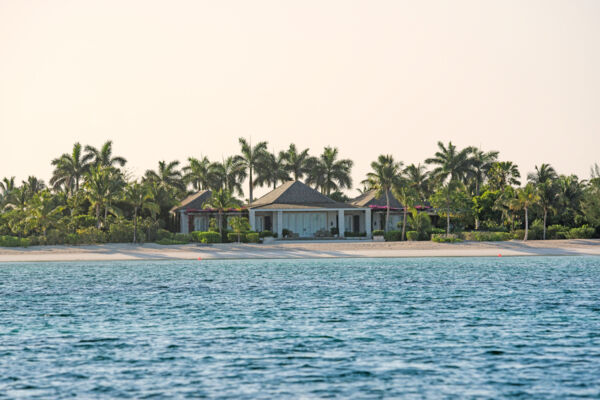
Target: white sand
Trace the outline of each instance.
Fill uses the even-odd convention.
[[[258,244],[231,244],[201,245],[197,244],[166,246],[151,244],[140,245],[114,244],[83,246],[36,246],[28,248],[0,248],[0,262],[82,261],[107,260],[181,260],[202,258],[203,260],[216,259],[261,259],[320,258],[392,257],[473,257],[488,256],[492,257],[505,256],[533,256],[600,255],[600,239],[584,240],[523,241],[496,242],[466,242],[451,244],[444,244],[429,242],[388,242],[356,241],[311,241],[281,242],[266,245]]]

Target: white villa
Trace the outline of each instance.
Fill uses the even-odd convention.
[[[337,202],[299,181],[288,181],[262,197],[254,201],[248,208],[249,220],[252,228],[256,231],[270,230],[276,233],[278,238],[283,237],[283,229],[290,231],[292,237],[305,238],[330,236],[332,228],[337,228],[339,237],[344,237],[347,231],[356,234],[365,233],[367,238],[371,236],[371,213],[369,208],[356,206],[349,204]]]

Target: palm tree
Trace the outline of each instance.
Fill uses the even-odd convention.
[[[585,192],[585,187],[584,183],[579,181],[577,175],[564,176],[566,175],[561,175],[556,182],[557,200],[557,204],[561,211],[561,220],[572,223],[575,218],[575,214],[581,214],[581,202],[583,201]]]
[[[91,168],[85,179],[84,186],[86,190],[87,198],[91,205],[95,209],[96,223],[98,230],[101,226],[100,212],[105,205],[109,196],[111,173],[110,169],[99,165]]]
[[[244,138],[239,138],[239,142],[241,147],[241,155],[236,157],[238,159],[248,172],[249,182],[249,203],[252,204],[253,200],[253,189],[254,185],[253,178],[253,172],[260,167],[267,152],[267,141],[260,142],[254,146]]]
[[[450,141],[447,147],[440,141],[437,143],[439,150],[435,153],[435,157],[426,159],[424,163],[438,165],[431,171],[431,175],[436,179],[440,181],[444,181],[449,178],[450,181],[458,181],[465,182],[466,178],[471,170],[473,163],[472,159],[470,157],[474,150],[471,146],[458,151],[455,145],[453,145]]]
[[[520,185],[521,183],[519,179],[521,176],[517,166],[513,163],[509,161],[505,161],[501,162],[494,162],[488,173],[488,180],[492,190],[502,190],[509,185]]]
[[[409,181],[403,178],[399,178],[394,184],[392,188],[393,193],[396,198],[400,201],[403,207],[403,220],[402,229],[401,240],[405,240],[407,217],[408,209],[412,207],[417,200],[418,196],[416,192],[412,186],[411,186]]]
[[[458,214],[464,211],[466,207],[465,203],[469,200],[466,196],[466,190],[464,184],[460,181],[452,179],[442,184],[435,193],[431,196],[430,200],[433,206],[444,213],[440,214],[446,216],[446,235],[450,235],[450,218],[451,214]]]
[[[411,229],[417,232],[420,237],[420,239],[424,239],[426,235],[431,228],[431,220],[428,214],[424,212],[420,212],[416,209],[412,209],[407,222]]]
[[[512,208],[516,210],[524,210],[525,214],[525,228],[524,241],[527,241],[528,237],[528,211],[532,206],[536,204],[540,201],[540,197],[532,183],[528,183],[525,187],[517,189],[516,198],[512,202]]]
[[[60,218],[64,209],[64,206],[56,205],[55,199],[52,196],[48,190],[43,190],[35,194],[28,204],[26,220],[31,228],[36,227],[40,229],[43,236],[45,237],[47,233],[47,229]]]
[[[543,239],[546,240],[546,233],[547,215],[549,210],[553,209],[557,199],[557,191],[554,182],[558,177],[553,167],[548,164],[542,163],[539,168],[537,165],[535,168],[535,172],[528,174],[528,181],[533,184],[538,192],[540,198],[539,203],[543,211]]]
[[[377,160],[371,163],[372,172],[367,173],[367,179],[362,182],[362,183],[367,185],[370,189],[376,190],[375,196],[378,198],[385,194],[386,202],[386,214],[385,231],[389,230],[390,200],[390,192],[393,186],[399,183],[402,164],[401,162],[396,162],[392,155],[380,155]]]
[[[154,199],[147,185],[144,185],[137,182],[134,182],[126,186],[124,193],[124,199],[129,205],[133,207],[134,214],[133,215],[134,228],[133,237],[133,243],[137,243],[137,234],[138,210],[141,214],[142,210],[147,210],[154,214],[158,213],[160,209],[159,205],[153,201]]]
[[[295,144],[291,143],[287,151],[280,152],[280,158],[284,163],[284,167],[287,172],[291,174],[294,180],[297,181],[303,178],[306,173],[307,175],[310,171],[310,167],[309,162],[310,158],[309,153],[309,149],[305,149],[300,152],[297,151]]]
[[[91,160],[92,164],[96,166],[100,165],[106,167],[114,167],[118,165],[122,167],[126,164],[127,160],[125,158],[118,156],[112,157],[112,140],[107,140],[100,149],[88,145],[85,147],[86,153],[84,160],[87,161]]]
[[[282,157],[284,156],[280,153],[278,157],[272,153],[266,153],[260,166],[255,182],[254,181],[255,186],[272,185],[274,190],[276,188],[278,183],[290,180],[289,175],[285,168]]]
[[[247,175],[245,166],[239,157],[230,156],[222,163],[216,162],[210,165],[211,189],[216,190],[222,189],[239,195],[243,195],[242,182],[244,181]]]
[[[55,159],[50,163],[55,167],[50,183],[54,189],[64,186],[67,192],[71,193],[79,191],[80,182],[82,178],[88,170],[89,166],[88,162],[91,157],[90,155],[83,156],[81,144],[77,142],[74,145],[71,154],[66,153]]]
[[[11,197],[15,189],[16,189],[15,184],[15,176],[8,178],[4,177],[0,184],[0,211],[2,211],[7,204],[11,202]]]
[[[210,199],[206,203],[203,208],[217,210],[218,213],[219,229],[220,234],[222,235],[223,219],[223,214],[226,210],[234,208],[240,206],[239,202],[232,196],[230,191],[221,189],[220,190],[213,192]]]
[[[312,159],[311,164],[311,171],[306,183],[310,185],[315,185],[324,194],[329,196],[331,192],[338,191],[345,188],[352,188],[351,170],[353,165],[353,161],[348,159],[342,159],[338,160],[338,149],[327,146],[321,155],[317,158]]]
[[[420,201],[424,201],[428,198],[430,189],[430,185],[429,174],[426,170],[425,166],[420,164],[412,164],[408,165],[404,170],[404,175],[405,177],[413,188],[418,194]]]
[[[46,186],[43,180],[41,180],[34,176],[29,176],[27,181],[22,181],[22,188],[26,192],[28,197],[31,198],[36,194],[40,192],[46,188]]]
[[[177,168],[179,165],[179,161],[172,161],[167,163],[166,161],[159,161],[157,170],[147,170],[145,174],[144,180],[151,182],[156,183],[159,188],[167,192],[177,191],[180,192],[185,192],[185,186],[181,172]]]
[[[497,151],[493,151],[485,152],[477,148],[473,148],[470,160],[471,166],[470,176],[475,186],[475,195],[480,196],[480,187],[484,182],[489,171],[497,160],[499,152]]]
[[[210,188],[211,182],[211,177],[210,162],[206,156],[199,159],[192,157],[188,158],[189,165],[183,168],[185,174],[183,178],[186,183],[191,183],[193,188],[196,190],[206,190]]]

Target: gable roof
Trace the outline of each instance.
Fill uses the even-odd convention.
[[[169,212],[176,212],[184,210],[195,209],[195,210],[202,209],[205,202],[209,200],[213,193],[209,190],[202,190],[188,196],[181,201],[179,205],[173,207]]]
[[[387,207],[386,197],[384,193],[378,198],[376,197],[377,191],[375,190],[371,190],[367,192],[362,194],[356,198],[350,201],[350,204],[360,207],[370,207],[368,206]],[[390,202],[390,208],[400,209],[404,207],[393,195],[391,191],[388,191],[389,198]]]
[[[318,191],[299,181],[287,181],[275,189],[256,200],[252,204],[249,208],[255,209],[259,208],[264,209],[305,208],[354,208],[353,206],[345,203],[336,202]]]

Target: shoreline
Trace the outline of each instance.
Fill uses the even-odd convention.
[[[102,261],[126,261],[137,260],[141,261],[198,260],[224,260],[291,259],[348,258],[413,258],[436,257],[559,256],[600,256],[600,239],[574,239],[570,240],[483,242],[439,243],[429,242],[377,242],[361,240],[335,241],[310,241],[278,242],[271,244],[219,244],[207,245],[195,244],[163,246],[151,243],[142,245],[124,244],[35,246],[27,248],[0,248],[0,263],[31,262]]]

